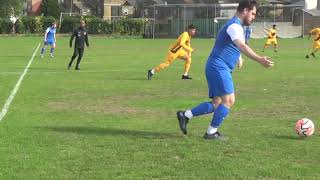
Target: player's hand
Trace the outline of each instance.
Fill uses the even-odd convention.
[[[241,69],[243,65],[243,60],[244,59],[240,58],[237,64],[238,69]]]
[[[266,57],[264,56],[259,59],[260,65],[261,63],[264,67],[268,68],[274,66],[274,62],[270,60],[272,59],[270,57]]]

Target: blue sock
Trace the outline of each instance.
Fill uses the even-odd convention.
[[[45,48],[42,48],[41,51],[41,55],[43,55],[45,51]]]
[[[54,52],[54,48],[51,48],[50,53],[51,54],[55,53]]]
[[[202,103],[192,109],[191,110],[193,116],[199,116],[205,114],[212,113],[214,110],[214,105],[210,102],[205,102],[203,103]]]
[[[211,122],[211,126],[215,128],[218,128],[221,124],[228,114],[229,113],[229,109],[225,106],[222,104],[220,104],[214,112],[213,118]]]

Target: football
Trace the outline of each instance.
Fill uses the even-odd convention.
[[[314,129],[314,124],[311,120],[307,118],[303,118],[303,119],[298,120],[296,123],[295,129],[298,135],[302,137],[307,137],[313,135],[314,131],[315,127]]]

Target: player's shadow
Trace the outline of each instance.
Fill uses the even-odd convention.
[[[297,137],[299,136],[289,135],[274,135],[273,138],[284,140],[302,140],[305,138]]]
[[[109,81],[110,79],[113,80],[118,80],[133,81],[147,81],[147,77],[134,77],[127,75],[124,77],[109,77]]]
[[[91,127],[69,127],[65,126],[63,127],[40,127],[41,129],[45,129],[50,131],[62,133],[70,133],[82,135],[88,135],[109,136],[115,136],[132,137],[143,138],[148,139],[150,138],[155,139],[153,138],[160,139],[167,139],[180,137],[178,135],[170,133],[158,132],[143,131],[139,130],[119,129],[111,128]]]

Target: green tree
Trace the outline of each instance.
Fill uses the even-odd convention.
[[[10,17],[10,15],[14,15],[17,16],[21,14],[22,10],[22,0],[0,0],[0,17]]]
[[[43,0],[41,4],[41,13],[45,16],[51,16],[57,18],[59,18],[61,11],[57,0]]]

